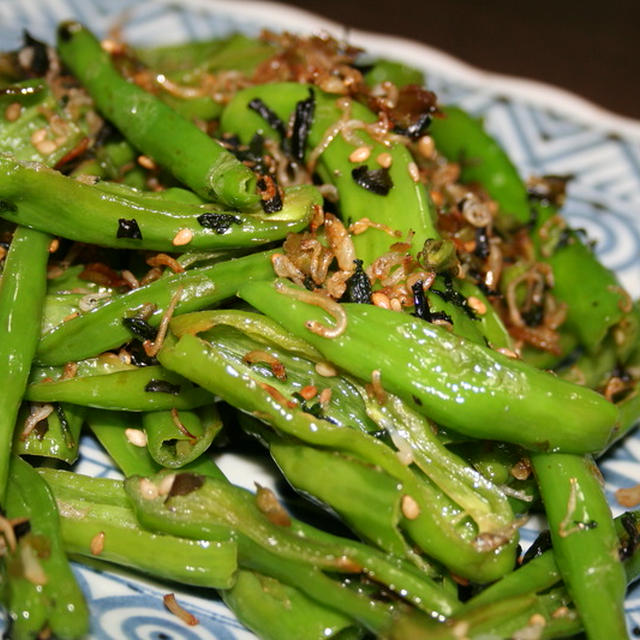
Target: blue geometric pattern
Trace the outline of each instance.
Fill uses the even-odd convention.
[[[506,148],[522,174],[573,174],[564,213],[575,227],[584,227],[597,244],[596,250],[605,264],[614,269],[635,299],[640,295],[640,136],[625,139],[613,125],[574,117],[560,93],[543,107],[506,90],[496,91],[486,75],[467,73],[465,80],[451,81],[432,57],[419,55],[419,47],[397,40],[392,50],[388,40],[368,39],[371,51],[402,59],[424,70],[430,88],[437,93],[441,102],[459,104],[474,114],[483,117],[488,128]],[[138,44],[165,43],[223,35],[236,30],[255,35],[264,26],[301,32],[327,28],[327,23],[278,5],[254,2],[249,13],[242,2],[230,0],[192,0],[180,4],[167,1],[117,0],[3,0],[0,4],[0,48],[5,50],[19,45],[24,27],[36,37],[53,43],[57,22],[70,18],[81,20],[102,36],[119,21],[123,21],[126,40]],[[200,619],[200,625],[189,628],[165,610],[160,597],[171,588],[118,570],[105,572],[75,564],[74,570],[92,606],[91,638],[97,640],[117,639],[174,640],[190,639],[245,640],[255,637],[238,624],[213,591],[195,590],[176,591],[177,600]],[[616,447],[602,464],[608,495],[616,513],[621,511],[612,494],[616,488],[640,483],[640,437],[635,436]],[[94,441],[86,437],[81,446],[82,458],[77,471],[95,476],[118,477],[110,461]],[[640,588],[631,591],[626,601],[630,627],[640,624]],[[541,523],[532,522],[522,530],[523,543],[531,543]],[[251,486],[253,478],[244,471],[244,480]],[[256,465],[248,473],[265,474]],[[336,26],[335,36],[343,36],[345,32]]]

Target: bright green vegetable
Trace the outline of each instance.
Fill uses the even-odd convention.
[[[61,24],[58,33],[58,47],[61,58],[89,91],[103,115],[115,124],[132,145],[164,166],[168,167],[176,177],[204,198],[222,202],[232,207],[251,209],[258,204],[254,174],[219,144],[158,99],[122,77],[113,66],[107,53],[101,49],[99,41],[85,28],[76,21]]]
[[[239,292],[242,297],[295,334],[306,339],[333,363],[364,380],[370,380],[374,371],[380,372],[381,386],[413,403],[415,409],[439,423],[473,437],[515,442],[531,449],[574,452],[597,451],[608,439],[617,421],[617,408],[592,391],[563,381],[518,361],[449,333],[444,329],[415,318],[369,305],[343,304],[347,320],[347,329],[338,337],[326,338],[306,328],[311,321],[331,327],[330,316],[316,307],[283,293],[287,287],[277,290],[271,282],[245,284]],[[385,351],[381,352],[370,348],[370,335],[385,336]]]
[[[0,398],[0,480],[0,503],[2,503],[7,480],[14,429],[37,344],[46,287],[46,269],[50,237],[37,231],[19,227],[15,232],[4,266],[0,283],[0,366],[2,372],[3,388]]]

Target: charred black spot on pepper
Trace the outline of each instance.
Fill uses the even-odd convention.
[[[118,228],[116,236],[117,238],[136,239],[142,239],[141,231],[135,218],[130,219],[120,218],[118,221]]]
[[[69,423],[63,408],[60,403],[53,403],[54,410],[59,421],[62,433],[63,433],[65,443],[69,449],[73,448],[76,444],[71,432]]]
[[[25,521],[19,522],[13,526],[13,530],[16,538],[19,539],[24,536],[31,532],[31,525],[29,520]]]
[[[140,340],[133,340],[128,344],[127,350],[131,358],[131,363],[137,367],[154,366],[158,364],[157,358],[148,356]]]
[[[437,311],[435,312],[431,312],[431,322],[437,321],[441,321],[446,322],[453,325],[453,320],[451,316],[444,311]]]
[[[414,395],[412,395],[412,399],[416,405],[417,404],[418,406],[422,406],[423,403],[422,403],[421,399]]]
[[[39,421],[35,426],[33,430],[33,434],[34,434],[37,440],[42,441],[49,429],[49,425],[48,418],[43,418],[45,419]]]
[[[296,392],[294,392],[291,396],[299,402],[299,408],[304,412],[314,416],[315,418],[323,420],[338,426],[338,422],[334,419],[324,414],[324,410],[322,406],[319,402],[309,405],[303,396]]]
[[[619,549],[619,557],[621,561],[623,561],[631,557],[634,553],[640,541],[640,533],[636,519],[632,513],[626,512],[621,516],[621,523],[625,531],[625,535]]]
[[[238,136],[230,134],[224,134],[222,138],[222,143],[235,157],[253,170],[259,173],[264,173],[266,169],[263,157],[264,145],[264,137],[259,133],[255,133],[248,145],[243,145]]]
[[[58,38],[64,41],[68,41],[72,38],[74,33],[82,28],[80,24],[74,21],[68,21],[60,24],[57,32]]]
[[[31,53],[29,62],[28,71],[37,76],[44,76],[49,68],[49,59],[46,44],[32,37],[26,29],[23,32],[24,43],[23,47],[29,49]]]
[[[17,213],[17,206],[13,202],[6,200],[0,200],[0,213]]]
[[[126,317],[122,319],[122,323],[133,335],[142,340],[155,340],[157,334],[157,330],[149,325],[147,321],[141,318],[135,317]]]
[[[355,271],[346,283],[346,289],[344,299],[349,302],[364,304],[371,304],[372,291],[370,279],[363,268],[363,260],[357,259],[353,261],[356,265]]]
[[[552,547],[550,530],[543,530],[538,536],[533,543],[525,553],[522,560],[521,566],[540,556]]]
[[[197,490],[203,486],[205,482],[204,476],[192,473],[180,473],[175,476],[167,497],[184,496]]]
[[[388,168],[382,168],[371,170],[365,165],[353,168],[351,174],[354,181],[361,187],[377,195],[386,196],[394,185],[389,172]]]
[[[482,259],[486,259],[489,255],[490,251],[488,234],[487,233],[487,227],[478,227],[475,231],[475,239],[476,245],[474,251],[475,255]]]
[[[302,163],[304,159],[304,154],[307,140],[313,121],[315,109],[315,93],[313,89],[309,89],[309,97],[296,103],[290,143],[290,152],[292,157],[299,162]]]
[[[248,104],[248,108],[256,112],[259,116],[263,118],[268,125],[273,129],[284,139],[286,135],[286,128],[284,123],[275,112],[274,112],[259,98],[253,98]]]
[[[174,395],[179,395],[181,388],[179,384],[174,384],[164,380],[156,379],[152,379],[145,385],[144,392],[156,392],[169,394]]]
[[[214,230],[216,234],[223,234],[229,229],[232,224],[241,224],[241,219],[237,216],[230,214],[208,213],[204,213],[197,217],[198,223],[203,227]]]

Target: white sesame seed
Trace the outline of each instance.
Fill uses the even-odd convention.
[[[158,489],[152,481],[144,477],[139,479],[139,489],[143,499],[150,500],[157,498],[159,494]]]
[[[139,447],[145,447],[147,444],[147,437],[144,431],[139,429],[131,428],[126,428],[125,431],[125,436],[128,442],[133,445]]]
[[[420,508],[417,502],[412,497],[408,495],[404,495],[402,498],[401,507],[402,512],[405,517],[410,520],[415,520],[420,514]]]
[[[377,160],[378,164],[384,168],[389,168],[393,161],[391,154],[387,152],[383,152],[378,155]]]
[[[102,530],[91,539],[90,544],[90,551],[92,555],[100,555],[104,548],[105,533]]]
[[[59,246],[59,240],[58,238],[54,238],[50,241],[48,249],[49,253],[54,253],[58,250]]]
[[[22,110],[22,106],[17,102],[11,102],[6,108],[4,114],[5,119],[10,122],[17,120],[20,116]]]
[[[163,477],[158,486],[158,495],[163,496],[168,495],[173,485],[176,476],[175,472],[167,475]]]
[[[420,175],[418,167],[415,162],[410,162],[407,166],[408,171],[411,178],[414,182],[419,182],[420,178]]]
[[[30,139],[32,144],[35,146],[45,140],[47,135],[47,128],[42,128],[35,130],[32,134]]]
[[[418,142],[418,152],[425,158],[430,158],[434,155],[435,149],[435,145],[433,140],[430,135],[425,135],[420,138]]]
[[[324,377],[333,377],[337,375],[337,372],[334,366],[327,362],[323,361],[315,364],[315,369],[318,374]]]
[[[398,298],[391,298],[390,301],[390,309],[397,312],[402,310],[402,304]]]
[[[321,406],[326,408],[330,401],[332,393],[332,391],[330,388],[327,388],[323,389],[318,398],[319,401]]]
[[[349,161],[354,163],[358,162],[362,162],[366,161],[369,157],[371,152],[371,148],[367,146],[362,146],[355,149],[349,156]]]
[[[519,357],[517,353],[510,349],[506,348],[500,348],[496,351],[507,357],[514,359],[518,359]]]
[[[483,315],[487,313],[487,308],[484,302],[478,298],[474,296],[469,296],[467,300],[469,307],[479,315]]]
[[[530,617],[529,621],[529,625],[534,626],[542,627],[546,626],[546,621],[545,617],[541,614],[539,613],[535,613]]]
[[[387,295],[381,292],[376,292],[372,294],[371,300],[374,305],[386,309],[390,309],[390,301]]]
[[[190,229],[184,228],[179,230],[172,240],[172,244],[175,246],[183,246],[191,242],[193,238],[193,233]]]
[[[37,151],[43,155],[49,155],[55,151],[56,151],[58,147],[54,141],[46,139],[34,145]]]
[[[140,155],[137,159],[139,165],[146,169],[151,170],[156,170],[157,166],[153,159],[148,156],[144,155]]]

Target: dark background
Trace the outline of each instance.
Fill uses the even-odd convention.
[[[488,70],[540,80],[567,89],[619,114],[640,119],[640,0],[555,0],[440,0],[288,0],[287,4],[295,5],[351,27],[407,37],[446,51],[469,63]]]

